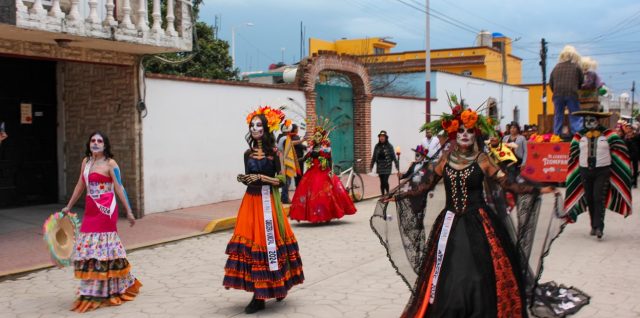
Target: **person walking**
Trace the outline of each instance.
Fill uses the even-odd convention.
[[[126,250],[118,234],[117,224],[119,213],[116,197],[120,200],[130,226],[134,226],[136,222],[123,185],[120,169],[113,156],[109,139],[105,133],[97,131],[90,135],[86,143],[85,157],[82,162],[79,177],[72,195],[62,212],[68,213],[85,192],[85,210],[80,229],[75,244],[74,267],[74,277],[80,280],[80,286],[72,310],[81,313],[91,311],[104,306],[117,306],[132,300],[137,296],[142,285],[131,273],[132,267],[127,258]]]
[[[566,45],[560,53],[558,62],[551,73],[549,83],[551,89],[553,93],[554,113],[554,134],[560,135],[563,123],[565,106],[569,111],[569,117],[571,133],[572,135],[582,130],[582,117],[573,115],[573,113],[580,110],[578,98],[578,91],[584,82],[583,73],[579,64],[581,57],[573,46]]]
[[[395,154],[394,147],[389,143],[387,131],[383,130],[378,135],[379,141],[375,146],[371,161],[370,170],[373,170],[374,164],[376,165],[376,171],[380,179],[380,189],[382,195],[389,193],[389,177],[392,172],[392,164],[395,163],[396,170],[399,170],[399,162]]]
[[[566,180],[565,209],[568,221],[573,223],[582,212],[588,209],[591,222],[590,235],[595,236],[600,240],[603,236],[605,212],[607,209],[621,214],[626,217],[632,213],[631,176],[631,161],[624,139],[612,130],[604,126],[599,122],[599,118],[611,117],[611,113],[587,111],[580,111],[575,114],[584,117],[584,129],[574,136],[570,146],[570,155]]]

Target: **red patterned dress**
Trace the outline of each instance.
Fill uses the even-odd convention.
[[[310,168],[304,175],[295,192],[290,209],[289,217],[294,220],[301,221],[308,221],[312,223],[327,222],[333,219],[339,219],[346,215],[352,215],[357,211],[349,195],[337,176],[330,174],[331,168],[331,151],[329,146],[323,146],[312,150],[307,155],[307,161],[310,162]]]
[[[112,178],[92,171],[85,178],[87,193],[85,200],[85,210],[79,235],[76,241],[74,261],[75,277],[81,280],[77,299],[72,310],[79,312],[84,312],[108,305],[119,305],[124,301],[129,301],[134,299],[142,285],[130,272],[131,266],[126,257],[126,252],[117,232],[118,209],[115,200],[114,186]]]

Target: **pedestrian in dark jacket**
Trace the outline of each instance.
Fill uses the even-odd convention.
[[[399,162],[395,154],[394,148],[389,142],[387,132],[383,130],[378,134],[379,141],[375,146],[372,157],[370,169],[373,170],[374,164],[376,165],[376,171],[380,179],[380,187],[382,196],[389,193],[389,177],[392,172],[392,164],[395,163],[396,170],[399,170]]]

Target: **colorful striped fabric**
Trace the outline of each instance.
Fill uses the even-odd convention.
[[[631,190],[631,163],[628,151],[624,142],[613,130],[606,129],[602,129],[602,132],[609,144],[611,152],[611,172],[609,192],[607,193],[605,207],[626,217],[632,213],[631,209],[632,205]],[[586,210],[587,204],[584,194],[584,189],[580,175],[579,168],[579,146],[580,140],[585,131],[584,130],[574,136],[570,146],[570,152],[569,167],[566,181],[567,189],[565,197],[565,210],[568,217],[568,221],[575,222],[578,215]]]

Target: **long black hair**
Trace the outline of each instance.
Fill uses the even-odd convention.
[[[261,114],[253,116],[250,122],[256,117],[257,117],[261,120],[264,131],[263,135],[261,139],[262,145],[262,149],[266,155],[271,156],[277,154],[275,149],[276,145],[275,143],[275,139],[273,135],[269,130],[268,122],[265,116]],[[252,138],[250,130],[245,137],[248,144],[252,149],[258,147],[258,142]],[[251,124],[249,123],[249,129]]]
[[[103,153],[106,159],[111,159],[115,156],[111,153],[111,148],[110,141],[107,135],[104,133],[100,131],[95,131],[89,135],[88,139],[85,145],[86,147],[85,154],[88,159],[92,156],[92,152],[90,148],[91,140],[95,135],[100,135],[102,138],[104,142],[104,149]]]

